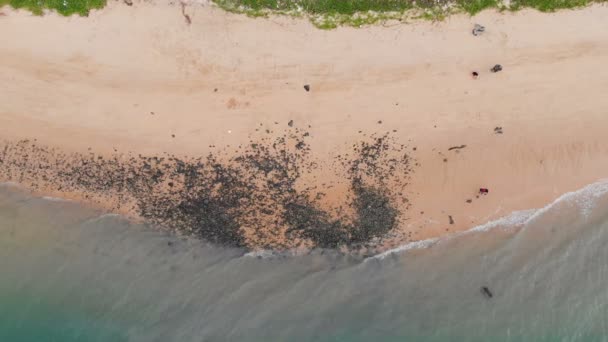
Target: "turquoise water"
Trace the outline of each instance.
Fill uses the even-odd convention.
[[[0,188],[0,341],[387,341],[608,341],[608,185],[596,185],[567,196],[543,210],[523,212],[465,234],[423,244],[406,246],[401,251],[367,259],[318,251],[308,255],[259,257],[237,250],[214,247],[192,240],[170,236],[143,225],[132,224],[117,216],[103,215],[69,202],[32,198],[7,186]],[[480,292],[481,286],[487,286],[494,295],[489,299]]]

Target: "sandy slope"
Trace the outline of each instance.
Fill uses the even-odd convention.
[[[599,6],[547,15],[527,10],[512,15],[485,12],[473,18],[455,16],[442,23],[419,22],[358,29],[317,30],[307,22],[285,18],[255,19],[225,13],[209,6],[187,8],[194,23],[187,26],[178,7],[161,4],[140,4],[133,7],[113,5],[86,18],[37,17],[4,9],[0,22],[0,137],[10,140],[37,138],[38,142],[70,151],[128,151],[196,155],[206,153],[209,145],[235,145],[245,142],[261,122],[264,129],[293,120],[302,127],[311,126],[311,147],[317,156],[328,160],[359,137],[358,131],[381,132],[397,130],[399,139],[417,148],[414,155],[420,163],[409,188],[412,207],[401,230],[422,238],[467,228],[515,210],[539,206],[564,193],[608,175],[608,67],[608,7]],[[485,35],[474,38],[469,30],[476,21],[488,27]],[[495,75],[487,71],[495,62],[503,65],[504,71]],[[490,195],[475,199],[478,187],[490,187]],[[477,81],[469,76],[472,69],[482,73]],[[468,145],[458,152],[448,150],[449,146]],[[503,126],[504,134],[493,134],[495,126]],[[307,94],[301,86],[310,84],[313,90]],[[449,225],[448,214],[456,223]]]

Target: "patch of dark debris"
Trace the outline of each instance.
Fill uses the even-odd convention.
[[[84,193],[92,200],[112,198],[115,209],[130,209],[151,223],[174,232],[198,237],[217,244],[249,248],[287,249],[303,244],[323,248],[335,248],[346,246],[351,248],[366,247],[373,241],[385,236],[400,223],[401,211],[410,207],[404,193],[412,168],[412,161],[405,151],[407,147],[396,143],[388,133],[381,136],[373,135],[354,144],[351,152],[341,155],[331,167],[341,175],[350,190],[347,202],[347,213],[323,207],[320,201],[324,193],[313,186],[304,188],[302,178],[320,167],[310,156],[309,132],[293,127],[292,120],[283,136],[251,139],[249,144],[234,151],[220,150],[199,158],[182,158],[167,154],[163,156],[146,156],[115,153],[110,157],[92,154],[69,154],[25,140],[14,143],[6,142],[0,152],[0,175],[2,179],[24,183],[32,188]]]

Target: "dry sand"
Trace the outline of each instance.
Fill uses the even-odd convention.
[[[129,152],[149,154],[170,153],[193,156],[207,154],[210,145],[231,146],[246,143],[256,128],[273,130],[291,120],[310,131],[310,146],[316,158],[329,161],[362,136],[357,132],[391,132],[399,140],[417,149],[412,154],[419,163],[407,191],[411,205],[395,238],[386,242],[388,246],[463,230],[517,210],[542,206],[562,194],[604,177],[608,174],[608,67],[608,7],[597,5],[585,9],[547,14],[530,11],[502,14],[486,11],[475,17],[454,16],[441,23],[420,22],[361,28],[341,28],[327,32],[315,28],[306,21],[287,18],[254,19],[224,12],[211,6],[191,6],[186,9],[193,22],[187,26],[178,6],[163,4],[135,4],[132,8],[114,3],[102,11],[92,13],[88,18],[65,18],[52,14],[39,17],[2,8],[0,27],[0,137],[9,141],[29,139],[70,152]],[[476,38],[469,33],[474,23],[486,25],[486,33]],[[479,187],[490,188],[489,195],[475,198]],[[488,71],[497,62],[505,69],[496,75]],[[474,69],[481,74],[476,81],[469,76]],[[503,135],[493,132],[496,126],[503,127]],[[447,151],[457,145],[466,145],[464,149]],[[302,85],[311,84],[311,92],[305,92]],[[339,193],[332,200],[341,201]],[[79,198],[79,194],[62,195]]]

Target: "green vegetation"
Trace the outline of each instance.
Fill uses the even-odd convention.
[[[9,5],[16,9],[26,9],[37,15],[42,15],[45,10],[54,10],[65,16],[76,14],[87,17],[91,9],[102,9],[106,4],[106,0],[0,0],[0,6]]]
[[[575,8],[585,6],[595,2],[604,2],[608,0],[512,0],[508,3],[501,0],[212,0],[220,7],[231,12],[244,13],[252,17],[266,16],[270,13],[309,17],[313,24],[322,29],[330,29],[344,25],[357,27],[390,20],[397,20],[404,21],[411,19],[442,20],[449,14],[462,12],[474,15],[485,9],[492,8],[500,10],[518,10],[524,8],[532,8],[545,12],[550,12],[562,9]]]
[[[543,12],[553,12],[560,9],[568,9],[577,8],[589,5],[595,2],[604,2],[607,0],[513,0],[510,5],[508,9],[513,11],[528,7],[536,9]]]
[[[497,0],[457,0],[457,6],[461,8],[465,12],[471,14],[469,15],[474,15],[480,12],[485,9],[490,8],[497,8],[498,4]]]
[[[253,17],[265,17],[271,14],[278,14],[309,18],[314,25],[322,29],[330,29],[340,26],[353,26],[358,27],[391,20],[406,21],[410,19],[442,20],[448,15],[453,13],[462,12],[474,15],[485,9],[492,8],[515,11],[524,8],[534,8],[540,11],[549,12],[564,9],[582,7],[595,2],[604,2],[608,0],[512,0],[507,4],[501,0],[212,0],[220,7],[230,12],[243,13]],[[18,9],[27,9],[40,16],[46,10],[54,10],[65,16],[76,14],[83,16],[88,16],[90,10],[103,8],[108,0],[0,0],[0,6],[9,5]]]

